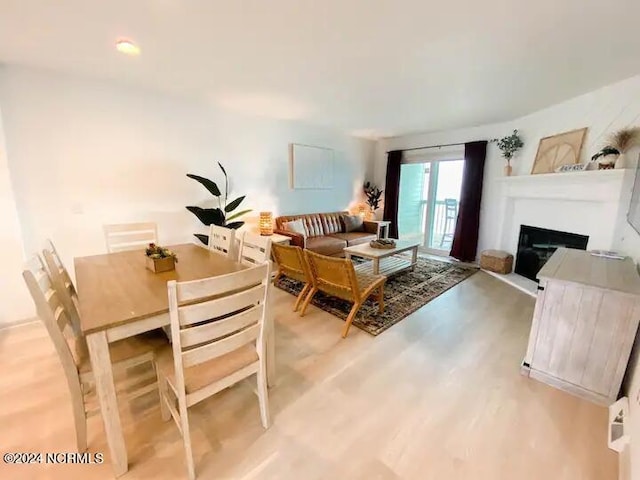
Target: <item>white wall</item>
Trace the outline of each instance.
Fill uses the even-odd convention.
[[[432,145],[491,139],[509,134],[515,128],[520,130],[525,146],[513,163],[515,175],[528,174],[531,170],[540,138],[576,128],[589,127],[582,154],[582,161],[586,162],[598,150],[606,133],[625,126],[640,124],[640,75],[575,98],[513,121],[465,129],[404,136],[380,141],[376,147],[376,161],[374,171],[374,179],[380,186],[384,183],[386,167],[385,151]],[[495,144],[489,144],[485,172],[478,251],[499,246],[502,242],[499,236],[502,230],[499,225],[500,220],[501,184],[498,179],[503,176],[503,160]],[[633,435],[631,454],[633,462],[633,480],[640,480],[640,354],[636,356],[630,367],[636,372],[627,394],[631,400]],[[636,262],[640,261],[640,236],[626,223],[626,207],[620,209],[611,247],[632,256]],[[558,216],[558,210],[545,209],[545,215],[550,215],[550,223],[556,225],[571,225],[571,219]],[[630,156],[637,159],[637,151]],[[630,198],[627,191],[626,202]]]
[[[113,83],[69,76],[48,71],[9,66],[0,69],[0,104],[3,109],[9,165],[26,251],[36,251],[44,238],[52,237],[69,269],[73,268],[72,257],[105,252],[102,224],[149,220],[158,222],[160,241],[166,244],[189,241],[202,226],[183,206],[202,204],[211,198],[203,187],[186,177],[186,173],[194,173],[223,181],[216,162],[222,162],[230,175],[233,195],[248,195],[243,207],[283,214],[345,209],[359,192],[372,156],[374,142],[348,137],[340,132],[287,121],[248,117],[179,98],[170,97]],[[288,145],[291,141],[336,149],[335,184],[330,191],[290,190],[288,180]]]
[[[10,177],[4,132],[2,111],[0,111],[0,218],[2,222],[0,233],[1,268],[0,279],[0,325],[23,318],[29,317],[32,312],[31,301],[21,276],[22,264],[24,259],[22,239]]]
[[[521,132],[525,145],[513,163],[515,175],[528,174],[531,170],[540,138],[576,128],[589,127],[582,153],[584,163],[599,149],[605,133],[632,124],[640,124],[640,75],[575,98],[513,121],[457,130],[411,135],[387,139],[378,143],[374,173],[375,181],[380,184],[384,183],[386,167],[386,157],[383,153],[388,150],[490,139],[506,135],[516,128]],[[499,238],[499,212],[501,185],[498,180],[503,176],[504,161],[496,144],[489,144],[485,169],[483,198],[481,210],[481,223],[478,249],[496,248],[502,242]],[[612,247],[624,251],[640,261],[640,238],[623,220],[620,224]],[[562,219],[550,219],[556,224]]]

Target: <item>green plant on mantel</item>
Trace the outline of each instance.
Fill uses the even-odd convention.
[[[498,147],[502,152],[502,156],[506,159],[508,164],[520,148],[521,149],[524,145],[524,144],[516,128],[511,135],[504,137],[500,139],[494,139],[490,142],[496,143]]]
[[[237,220],[242,216],[252,211],[248,209],[233,213],[245,199],[244,194],[228,203],[229,181],[226,171],[219,161],[218,165],[224,175],[225,181],[224,196],[215,181],[204,177],[192,174],[187,174],[187,177],[195,180],[205,187],[213,196],[217,198],[218,208],[204,208],[196,206],[185,206],[192,213],[206,226],[214,225],[221,226],[232,229],[237,229],[243,226],[245,222]],[[209,240],[208,234],[194,234],[203,244],[207,245]]]

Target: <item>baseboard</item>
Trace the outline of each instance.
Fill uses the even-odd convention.
[[[24,319],[8,322],[7,322],[0,324],[0,330],[8,328],[10,328],[22,326],[38,321],[38,318],[26,318],[28,319]]]
[[[618,480],[631,480],[631,449],[629,444],[623,451],[619,453],[619,473]]]

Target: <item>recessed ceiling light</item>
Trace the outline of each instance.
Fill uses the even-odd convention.
[[[136,56],[140,54],[140,48],[134,43],[130,40],[126,39],[121,39],[116,42],[116,49],[123,54],[132,56]]]

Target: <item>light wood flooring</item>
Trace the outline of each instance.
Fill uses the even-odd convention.
[[[197,476],[203,479],[266,479],[283,480],[348,479],[613,480],[617,478],[617,456],[606,448],[606,410],[519,375],[519,366],[525,352],[534,300],[482,271],[447,292],[376,338],[353,327],[347,339],[340,338],[343,322],[312,306],[302,320],[289,311],[295,298],[275,288],[278,382],[270,392],[273,426],[265,432],[261,427],[258,402],[248,381],[194,407],[191,420]],[[72,416],[63,374],[43,326],[33,323],[0,331],[0,452],[74,451]],[[157,394],[151,394],[132,404],[121,405],[131,468],[123,480],[186,478],[182,445],[176,425],[161,422]],[[106,455],[104,465],[0,465],[0,479],[113,479],[100,417],[89,419],[89,449]]]

